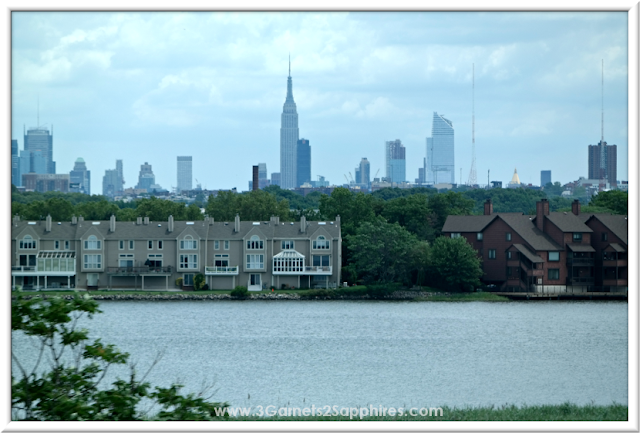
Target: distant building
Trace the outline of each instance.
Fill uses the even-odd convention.
[[[78,192],[90,195],[90,172],[91,171],[87,170],[86,164],[83,158],[78,158],[75,163],[73,170],[71,170],[69,174],[70,180],[70,186],[69,188],[70,192]]]
[[[192,190],[192,156],[177,156],[177,191],[180,192],[184,190]]]
[[[102,194],[106,196],[113,197],[118,196],[123,194],[124,190],[123,168],[123,164],[122,160],[116,160],[116,168],[106,170],[103,179],[102,190]]]
[[[363,157],[360,162],[359,166],[355,168],[356,174],[356,179],[355,177],[356,184],[363,186],[367,188],[369,187],[370,179],[370,164],[366,157]]]
[[[455,178],[454,138],[454,129],[451,121],[434,111],[432,127],[432,136],[426,139],[427,149],[426,182],[433,184],[446,183],[455,184]]]
[[[47,174],[47,161],[43,156],[42,152],[38,151],[28,151],[24,150],[20,152],[19,164],[21,176],[28,173]]]
[[[271,176],[271,185],[276,185],[280,186],[281,174],[279,173],[272,173]]]
[[[311,181],[311,149],[309,144],[309,140],[302,138],[297,141],[296,158],[297,162],[296,167],[297,174],[296,179],[296,187],[299,187],[303,184]]]
[[[56,165],[52,157],[52,147],[53,137],[48,128],[42,127],[32,127],[27,130],[24,135],[24,150],[28,152],[40,152],[46,163],[46,169],[45,173],[49,173],[52,174],[56,172]]]
[[[152,166],[146,162],[140,168],[138,184],[136,185],[136,189],[143,189],[149,191],[150,187],[155,184],[155,176],[152,170]]]
[[[491,181],[491,188],[502,188],[502,181]]]
[[[297,175],[297,145],[299,138],[298,117],[296,105],[292,93],[292,79],[290,75],[290,67],[287,83],[287,93],[281,117],[280,142],[280,178],[278,184],[285,189],[291,189],[296,187]]]
[[[390,179],[391,182],[397,183],[406,182],[406,157],[405,148],[399,139],[394,140],[396,141],[386,141],[385,147],[386,177]]]
[[[115,190],[116,194],[121,194],[124,190],[124,185],[125,183],[123,175],[123,162],[121,159],[117,159],[119,160],[116,160],[116,169],[118,177],[117,178],[117,182],[115,185],[116,189]]]
[[[329,187],[330,182],[325,180],[325,176],[318,175],[318,180],[316,181],[311,181],[309,182],[313,188],[324,188]]]
[[[607,179],[613,189],[617,187],[617,146],[615,145],[608,146],[607,143],[601,140],[597,145],[589,145],[588,150],[589,154],[588,163],[588,175],[589,179]]]
[[[255,164],[252,168],[252,180],[250,183],[250,190],[254,191],[259,189],[259,166]]]
[[[27,173],[22,175],[22,183],[26,191],[48,192],[50,191],[69,192],[69,187],[70,179],[69,174],[49,174]]]
[[[551,170],[545,170],[541,171],[541,181],[540,186],[543,187],[550,183],[552,183]]]
[[[270,180],[268,179],[268,175],[266,163],[258,163],[258,168],[259,188],[262,189],[270,185]]]
[[[18,146],[18,141],[11,139],[11,181],[13,185],[17,186],[21,186],[20,160]]]
[[[511,180],[508,185],[509,188],[518,188],[523,186],[520,181],[517,171],[517,168],[515,168],[514,171],[514,173]]]

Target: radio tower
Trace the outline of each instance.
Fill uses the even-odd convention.
[[[468,185],[472,186],[477,184],[476,161],[475,150],[475,94],[474,96],[475,88],[475,68],[473,63],[472,68],[472,159],[470,172],[468,180]]]
[[[602,62],[601,93],[601,142],[601,146],[604,142],[604,110],[603,97],[604,91],[603,92],[604,83],[603,85],[604,69],[604,65],[603,60],[602,58]]]

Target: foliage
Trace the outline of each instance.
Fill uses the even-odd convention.
[[[220,191],[215,198],[213,195],[209,196],[207,205],[205,210],[206,214],[212,217],[217,221],[233,221],[238,213],[243,221],[268,221],[271,216],[279,216],[281,221],[289,221],[289,205],[287,199],[283,200],[277,201],[275,196],[264,190],[257,190],[244,194],[238,194],[231,191]]]
[[[237,286],[231,291],[230,296],[237,299],[245,299],[249,297],[250,296],[247,287],[243,286]]]
[[[21,375],[16,379],[12,372],[12,419],[49,421],[90,420],[100,421],[143,420],[145,415],[136,408],[141,399],[147,398],[161,406],[159,418],[179,420],[189,419],[207,420],[216,419],[215,408],[228,407],[226,403],[209,402],[201,395],[190,394],[186,396],[179,395],[180,385],[173,385],[168,388],[155,387],[153,392],[149,383],[139,379],[132,365],[128,380],[117,379],[109,386],[101,384],[111,366],[127,364],[129,353],[120,352],[114,345],[104,345],[99,338],[90,344],[87,330],[78,329],[78,320],[86,314],[89,318],[99,312],[98,303],[87,296],[81,297],[76,295],[71,301],[56,297],[46,300],[36,298],[27,300],[19,298],[12,303],[12,331],[18,331],[35,338],[40,348],[38,358],[31,372],[27,370],[13,352],[12,359]],[[42,373],[40,366],[47,361],[51,370]],[[65,350],[72,353],[64,358]]]
[[[397,223],[422,240],[431,240],[435,239],[436,230],[435,232],[436,219],[435,215],[429,206],[429,202],[426,194],[413,194],[415,195],[404,196],[389,200],[385,202],[381,214],[389,223]]]
[[[476,252],[472,247],[463,237],[452,239],[444,236],[438,238],[431,246],[431,257],[429,269],[429,273],[432,279],[431,284],[440,289],[448,290],[471,291],[480,284],[479,278],[482,276],[481,263]]]
[[[395,283],[389,283],[385,284],[371,284],[367,286],[367,293],[371,299],[383,299],[388,296],[392,294],[396,291],[401,289],[401,284]]]
[[[628,193],[620,190],[612,190],[610,191],[604,191],[599,193],[592,198],[589,204],[591,206],[595,206],[610,209],[612,214],[624,215],[628,215]]]
[[[181,277],[179,278],[177,278],[175,282],[175,285],[179,287],[182,287],[183,282],[183,278]]]
[[[313,289],[298,293],[301,299],[313,299],[317,298],[322,299],[336,299],[344,297],[364,297],[367,293],[367,286],[356,286],[352,287],[339,287],[335,289]]]
[[[204,290],[205,282],[205,278],[203,274],[199,273],[194,276],[194,290]]]

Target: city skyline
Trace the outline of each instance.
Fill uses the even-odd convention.
[[[471,65],[475,62],[476,112],[476,164],[479,183],[485,184],[487,170],[491,169],[491,180],[509,181],[516,166],[523,183],[537,184],[542,169],[550,169],[561,184],[587,176],[587,146],[597,144],[601,135],[601,62],[604,58],[604,140],[618,148],[618,180],[627,179],[627,14],[623,12],[541,12],[282,13],[89,13],[53,12],[13,12],[13,39],[12,136],[23,150],[22,126],[57,126],[52,156],[62,174],[81,156],[91,170],[100,179],[116,158],[125,160],[127,187],[133,187],[143,161],[153,165],[158,184],[167,189],[177,186],[175,159],[180,154],[194,154],[193,175],[206,188],[245,190],[253,161],[264,161],[274,173],[280,172],[278,132],[289,52],[291,56],[291,75],[296,77],[296,99],[301,129],[314,143],[312,180],[321,175],[339,186],[356,161],[368,154],[372,172],[384,171],[383,143],[398,138],[406,148],[406,180],[413,181],[423,163],[425,137],[430,136],[432,112],[442,113],[455,124],[455,178],[461,168],[465,182],[471,163]],[[87,98],[101,100],[101,105],[90,104]],[[109,149],[108,157],[93,149]]]

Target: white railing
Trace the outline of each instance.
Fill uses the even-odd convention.
[[[273,274],[276,275],[332,275],[332,266],[313,266],[295,267],[291,267],[297,270],[284,270],[287,268],[279,268],[276,266],[274,266]]]
[[[205,268],[205,275],[238,275],[238,266],[217,267],[213,266],[208,266],[206,267]]]
[[[36,272],[36,266],[12,266],[11,270],[13,271],[26,272]]]

